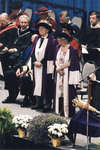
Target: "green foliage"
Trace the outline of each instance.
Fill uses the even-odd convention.
[[[62,123],[60,124],[64,123],[67,124],[67,122],[65,118],[54,114],[43,114],[45,115],[40,115],[34,118],[33,119],[29,126],[28,130],[27,131],[27,135],[29,139],[36,143],[43,143],[41,144],[45,143],[48,144],[50,140],[49,141],[48,132],[48,126],[53,124],[56,123]]]
[[[12,122],[13,116],[10,110],[6,108],[0,108],[0,139],[4,138],[5,137],[9,137],[15,134],[16,134],[17,131],[16,130],[15,124],[13,123]]]

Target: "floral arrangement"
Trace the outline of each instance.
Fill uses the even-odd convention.
[[[40,144],[44,144],[46,145],[50,143],[50,137],[48,135],[48,126],[49,126],[55,123],[64,124],[68,124],[66,118],[55,114],[49,113],[45,113],[47,114],[42,114],[35,117],[34,117],[27,130],[27,137],[32,141],[37,144],[39,143]]]
[[[29,124],[32,120],[32,117],[28,115],[18,115],[20,116],[15,116],[13,119],[13,123],[15,123],[16,128],[22,128],[27,129],[29,125]]]
[[[54,124],[49,126],[48,129],[48,133],[51,138],[61,138],[61,139],[66,137],[64,136],[68,133],[67,124],[60,124],[56,123]]]

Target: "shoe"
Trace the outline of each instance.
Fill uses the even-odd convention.
[[[30,108],[33,109],[42,109],[43,107],[44,106],[34,105]]]
[[[22,102],[21,107],[29,107],[30,106],[28,96],[25,96],[23,100],[23,104]]]
[[[2,101],[2,103],[14,103],[15,101],[15,100],[8,96],[6,99],[7,100]]]
[[[43,112],[46,113],[51,112],[51,108],[43,108]]]
[[[74,144],[74,142],[73,133],[68,132],[67,136],[70,141],[70,142]]]

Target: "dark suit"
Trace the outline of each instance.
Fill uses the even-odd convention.
[[[6,72],[5,75],[5,79],[6,87],[10,93],[8,94],[12,95],[10,97],[15,100],[17,96],[19,91],[20,79],[21,78],[16,77],[16,73],[17,69],[24,65],[26,64],[24,63],[26,63],[24,59],[25,53],[25,52],[27,49],[31,44],[31,37],[32,33],[30,29],[29,28],[27,29],[23,31],[22,32],[19,28],[18,30],[18,34],[17,37],[13,43],[12,42],[12,47],[9,48],[16,48],[17,50],[17,52],[16,52],[11,55],[10,55],[9,59],[10,63],[9,68]],[[13,78],[13,83],[12,81]]]

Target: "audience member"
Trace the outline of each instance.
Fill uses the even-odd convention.
[[[46,7],[40,7],[42,8],[38,8],[38,10],[34,13],[39,15],[39,19],[35,21],[35,23],[33,25],[34,29],[35,28],[37,24],[38,24],[40,20],[45,20],[49,21],[50,24],[52,24],[52,31],[55,32],[57,28],[57,23],[55,19],[50,17],[48,14],[49,13],[50,15],[48,8]]]
[[[61,11],[59,15],[60,24],[61,23],[69,23],[67,24],[71,23],[70,18],[68,12],[69,11],[63,10],[65,11]]]
[[[19,2],[15,1],[17,2],[13,2],[10,4],[10,8],[12,12],[11,13],[9,16],[9,17],[11,21],[12,22],[16,24],[18,27],[19,23],[19,17],[22,15],[26,14],[26,15],[28,14],[24,13],[25,12],[21,10],[22,6],[23,5],[21,1]]]

